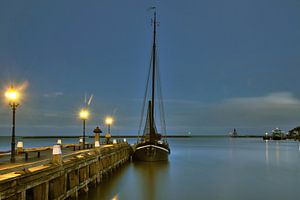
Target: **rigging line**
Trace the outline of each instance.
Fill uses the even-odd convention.
[[[157,68],[156,75],[157,78],[156,79],[157,85],[156,83],[157,87],[157,98],[159,113],[160,124],[161,130],[163,129],[162,125],[163,125],[162,121],[162,117],[161,112],[162,114],[161,105],[161,101],[162,101],[160,93],[161,84],[160,83],[160,75],[159,71],[158,58],[157,60],[157,65],[156,63]]]
[[[160,116],[161,126],[164,136],[166,136],[166,130],[165,115],[164,110],[163,97],[161,83],[161,79],[159,71],[160,70],[158,64],[157,67],[157,79],[158,85],[157,83],[158,87],[156,88],[158,88],[159,104]]]
[[[141,115],[140,120],[138,132],[138,137],[137,139],[138,141],[140,136],[142,124],[143,122],[145,107],[147,95],[149,90],[148,91],[149,85],[150,76],[151,68],[152,55],[151,53],[150,62],[150,63],[148,71],[148,76],[146,82],[146,86],[144,96],[142,107]]]

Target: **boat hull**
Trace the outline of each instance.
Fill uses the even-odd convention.
[[[132,157],[133,161],[142,161],[151,162],[160,161],[164,161],[168,160],[168,157],[170,153],[170,150],[167,148],[161,146],[149,144],[145,145],[141,145],[136,148],[134,152]]]

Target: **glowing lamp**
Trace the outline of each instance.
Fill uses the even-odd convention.
[[[111,125],[113,122],[113,118],[109,117],[107,117],[105,121],[105,122],[107,125]]]
[[[80,119],[84,120],[88,119],[89,115],[89,114],[88,110],[84,109],[82,109],[79,114]]]
[[[14,88],[12,85],[5,93],[5,97],[10,100],[16,100],[18,97],[18,93]]]

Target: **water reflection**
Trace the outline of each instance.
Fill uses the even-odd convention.
[[[280,160],[280,147],[279,142],[276,142],[275,149],[275,154],[276,164],[278,164]]]
[[[137,177],[140,178],[141,185],[139,187],[142,191],[141,190],[143,198],[144,199],[149,200],[158,199],[162,199],[158,197],[161,195],[160,194],[160,184],[168,181],[162,179],[161,177],[165,177],[168,172],[169,164],[168,162],[135,162],[134,164],[133,162],[134,169],[137,173]]]
[[[194,138],[190,140],[184,139],[177,139],[171,140],[173,149],[169,163],[137,163],[129,162],[117,170],[95,188],[90,188],[88,194],[83,194],[78,198],[84,200],[141,199],[145,200],[202,199],[214,199],[218,200],[225,199],[231,200],[248,199],[266,200],[267,199],[277,200],[286,199],[299,199],[300,192],[298,192],[300,168],[298,166],[300,162],[300,154],[298,142],[288,140],[284,141],[273,141],[263,142],[261,138],[255,139],[249,139],[245,138],[241,139],[231,140],[227,138],[206,139],[200,138]]]
[[[266,163],[268,166],[269,162],[269,142],[267,139],[265,142],[265,155]]]

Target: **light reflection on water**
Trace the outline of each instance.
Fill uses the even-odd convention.
[[[267,166],[269,163],[269,149],[268,144],[269,146],[269,140],[266,140],[265,143],[265,156]]]

